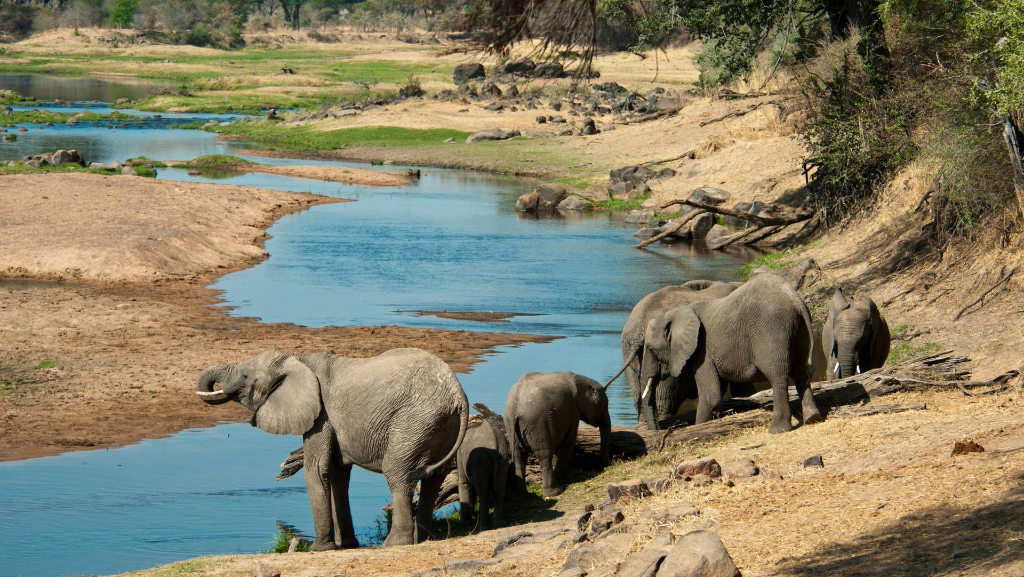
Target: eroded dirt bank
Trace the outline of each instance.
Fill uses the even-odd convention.
[[[219,421],[245,419],[244,412],[231,404],[211,408],[193,398],[194,377],[205,365],[241,358],[270,348],[299,351],[331,350],[343,355],[370,356],[395,347],[416,346],[437,354],[458,370],[465,370],[492,346],[540,340],[526,335],[377,327],[310,329],[294,325],[258,323],[255,319],[229,317],[216,308],[216,293],[206,288],[217,276],[263,259],[264,228],[282,215],[333,199],[245,187],[165,182],[139,178],[86,175],[5,176],[0,184],[0,261],[9,279],[0,281],[0,460],[21,459],[137,441]]]

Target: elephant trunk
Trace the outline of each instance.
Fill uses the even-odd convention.
[[[657,398],[657,393],[660,376],[660,364],[649,349],[645,349],[641,365],[639,398],[636,400],[640,419],[649,430],[658,430],[659,426]]]
[[[230,400],[229,394],[223,390],[214,390],[214,383],[223,383],[230,372],[231,367],[228,365],[213,365],[202,372],[197,382],[197,393],[204,402],[213,405],[221,404]]]
[[[609,420],[600,425],[599,429],[600,437],[600,455],[602,467],[607,466],[610,457],[611,431],[611,424]]]
[[[840,366],[840,378],[845,379],[854,376],[857,372],[858,361],[857,356],[852,348],[845,350],[840,350],[838,362]]]

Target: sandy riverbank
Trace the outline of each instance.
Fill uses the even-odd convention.
[[[333,199],[245,187],[154,181],[150,179],[88,175],[25,175],[4,177],[0,189],[0,227],[6,232],[0,240],[0,265],[9,279],[0,281],[0,461],[45,456],[71,450],[125,444],[226,420],[244,420],[244,411],[233,404],[213,408],[196,401],[193,392],[195,375],[208,364],[242,358],[269,348],[300,351],[331,350],[343,355],[368,356],[396,347],[417,346],[438,354],[457,370],[466,370],[480,355],[495,346],[540,340],[533,336],[387,327],[307,328],[293,325],[260,323],[254,319],[229,317],[215,307],[218,295],[205,287],[222,274],[253,264],[266,257],[261,245],[267,228],[278,217]]]

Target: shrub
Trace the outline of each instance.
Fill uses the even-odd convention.
[[[201,47],[211,44],[213,38],[210,26],[204,22],[198,22],[187,36],[184,42],[190,45]]]
[[[108,15],[103,5],[102,0],[75,0],[63,11],[61,19],[66,26],[77,27],[95,27],[101,25],[108,20]]]
[[[139,7],[138,0],[112,0],[108,9],[110,26],[117,28],[127,28],[133,26]]]
[[[15,37],[22,37],[27,35],[31,32],[33,24],[35,12],[33,6],[6,4],[0,7],[0,34]]]

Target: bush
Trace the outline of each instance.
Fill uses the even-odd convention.
[[[95,27],[100,26],[107,21],[108,15],[103,5],[102,0],[74,0],[63,12],[61,18],[63,24],[72,27]]]
[[[200,47],[203,47],[211,44],[213,37],[210,26],[204,22],[200,22],[190,31],[185,40],[187,44]]]
[[[133,26],[139,7],[138,0],[112,0],[108,10],[110,26],[117,28],[127,28]]]
[[[0,34],[18,38],[26,36],[31,32],[33,24],[35,12],[33,7],[25,5],[15,5],[7,4],[0,7]]]

